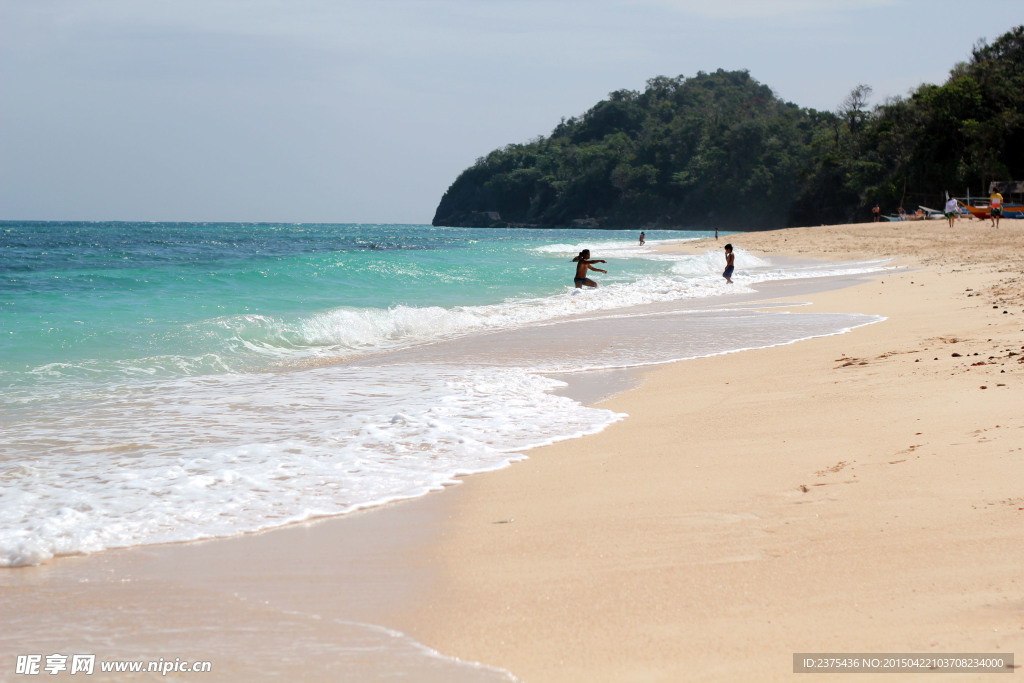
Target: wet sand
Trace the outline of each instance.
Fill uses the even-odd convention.
[[[239,538],[98,553],[0,573],[0,604],[7,628],[0,635],[0,680],[13,680],[15,654],[88,653],[114,657],[212,660],[213,672],[177,677],[181,680],[377,680],[387,671],[414,681],[503,680],[501,673],[433,655],[391,628],[451,657],[507,669],[523,681],[781,680],[791,678],[794,652],[1024,653],[1024,410],[1024,221],[1004,221],[998,232],[977,221],[960,221],[954,231],[938,222],[820,227],[730,236],[735,246],[762,256],[845,260],[884,257],[909,267],[836,291],[778,292],[778,304],[811,302],[790,311],[878,314],[888,319],[838,336],[606,375],[614,390],[593,381],[565,391],[630,416],[599,434],[534,450],[527,460],[418,499],[344,517]],[[720,250],[726,239],[683,244],[688,251]]]
[[[793,676],[793,653],[1024,653],[1024,410],[1024,224],[1005,220],[998,232],[976,221],[960,221],[953,230],[938,222],[809,228],[731,236],[728,240],[752,253],[843,260],[884,256],[911,267],[838,291],[813,294],[804,310],[880,314],[888,320],[843,334],[779,347],[671,364],[646,372],[641,387],[600,404],[630,416],[597,435],[532,451],[529,460],[501,472],[479,475],[445,494],[451,512],[427,558],[442,579],[432,596],[395,622],[402,630],[447,653],[507,668],[525,681],[783,680]],[[686,250],[720,249],[725,240],[686,244]]]

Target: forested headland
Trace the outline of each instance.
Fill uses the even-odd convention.
[[[746,71],[699,73],[694,77],[650,78],[644,91],[618,90],[580,116],[562,120],[549,136],[491,151],[457,177],[440,201],[432,224],[448,226],[599,227],[611,228],[748,229],[865,221],[876,203],[887,213],[899,206],[941,205],[945,195],[982,194],[992,180],[1024,180],[1024,26],[1017,27],[989,44],[978,42],[968,62],[956,63],[944,85],[922,85],[913,92],[868,109],[871,87],[857,84],[836,111],[819,111],[783,101]]]

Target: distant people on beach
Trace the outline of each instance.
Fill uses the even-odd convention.
[[[645,232],[642,231],[639,236],[639,245],[642,246],[645,244]]]
[[[998,228],[1000,219],[1002,215],[1002,206],[1003,198],[999,191],[999,187],[994,187],[991,195],[990,196],[990,217],[992,221],[991,226]]]
[[[951,196],[947,201],[944,208],[944,214],[948,221],[950,228],[954,227],[954,221],[959,211],[958,207],[958,203],[956,199]]]
[[[880,222],[880,206],[876,203],[872,209],[873,218],[873,222]]]
[[[723,276],[729,284],[733,283],[731,277],[734,271],[734,258],[733,247],[731,243],[725,245],[726,267],[723,273]]]
[[[590,287],[597,287],[597,283],[586,277],[588,269],[603,273],[607,273],[607,271],[593,266],[594,263],[604,263],[607,261],[601,260],[594,260],[590,259],[590,249],[583,249],[572,261],[577,263],[574,284],[577,289],[581,289],[584,285]]]
[[[718,232],[718,228],[716,226],[715,231],[715,239],[718,240],[719,238]]]

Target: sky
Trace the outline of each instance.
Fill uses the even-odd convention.
[[[871,105],[908,93],[923,83],[943,83],[956,63],[968,60],[978,39],[992,41],[1024,21],[1022,0],[393,0],[0,0],[0,220],[232,221],[429,224],[442,195],[460,172],[494,149],[549,135],[562,118],[578,117],[613,90],[643,90],[648,78],[744,69],[786,101],[821,110],[835,110],[858,83],[872,86]]]

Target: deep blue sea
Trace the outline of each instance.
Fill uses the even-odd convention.
[[[0,566],[34,565],[51,557],[128,546],[234,535],[418,496],[453,482],[458,475],[503,467],[532,447],[595,432],[626,416],[587,406],[558,393],[552,374],[642,365],[771,345],[843,331],[878,319],[868,316],[799,315],[731,309],[724,328],[721,299],[763,281],[873,272],[883,264],[774,264],[746,253],[737,234],[737,270],[732,287],[720,277],[725,259],[717,244],[695,255],[664,253],[658,246],[705,237],[707,233],[648,232],[646,246],[638,245],[637,232],[436,228],[422,225],[30,222],[5,221],[0,230]],[[574,257],[583,247],[607,262],[594,290],[573,289]]]

